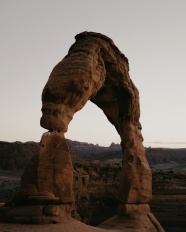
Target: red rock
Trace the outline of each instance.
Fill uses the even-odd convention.
[[[121,138],[121,144],[123,152],[123,169],[121,173],[119,193],[118,194],[118,200],[124,203],[146,203],[151,200],[152,195],[151,172],[145,156],[145,150],[142,143],[143,139],[141,132],[141,125],[139,121],[140,114],[139,99],[139,94],[137,89],[130,78],[129,73],[129,68],[128,59],[120,52],[111,39],[99,33],[85,32],[76,36],[76,42],[72,45],[64,59],[55,66],[43,91],[42,96],[43,107],[42,108],[41,126],[50,130],[58,130],[65,133],[68,129],[68,125],[72,119],[74,114],[82,108],[89,99],[103,110],[108,119],[115,127]]]
[[[59,203],[70,203],[74,202],[73,183],[73,169],[68,147],[65,140],[63,133],[53,132],[44,133],[40,143],[40,146],[38,152],[34,157],[24,172],[21,181],[22,189],[19,194],[24,192],[28,197],[29,203],[32,199],[35,203],[38,199],[38,202],[43,202],[47,203],[47,198],[50,203],[55,201]],[[30,186],[35,186],[36,191],[32,192]]]
[[[20,195],[22,194],[25,203],[30,204],[39,204],[44,205],[38,210],[41,215],[37,215],[33,220],[30,216],[29,206],[25,211],[24,215],[17,213],[22,209],[19,207],[12,211],[7,212],[6,218],[11,215],[14,221],[29,220],[33,223],[63,222],[70,215],[70,204],[74,202],[73,185],[73,172],[72,165],[67,145],[63,134],[68,130],[68,126],[74,115],[77,111],[81,110],[88,100],[90,100],[102,109],[108,119],[115,127],[121,138],[121,143],[123,155],[123,165],[120,177],[120,182],[117,196],[120,203],[125,203],[125,207],[119,207],[119,213],[123,212],[136,215],[140,212],[143,216],[136,222],[143,221],[147,221],[146,229],[140,231],[159,231],[152,220],[148,217],[149,210],[148,206],[139,204],[146,203],[151,200],[152,193],[151,186],[152,185],[151,172],[145,156],[145,150],[142,143],[143,139],[141,132],[139,98],[139,94],[129,75],[129,66],[128,59],[119,50],[110,38],[98,33],[87,32],[76,35],[76,42],[72,45],[64,59],[55,66],[44,88],[42,95],[42,109],[41,126],[49,130],[49,132],[44,134],[41,140],[38,154],[34,156],[29,166],[26,168],[22,178],[22,189],[14,200],[20,203],[21,201]],[[100,178],[92,169],[89,174],[95,182]],[[82,181],[84,186],[88,185],[86,176]],[[52,203],[59,204],[55,206],[50,206]],[[64,203],[63,207],[59,206]]]

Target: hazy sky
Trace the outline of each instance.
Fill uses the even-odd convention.
[[[0,141],[39,141],[44,130],[40,127],[41,107],[41,96],[42,90],[53,68],[67,53],[70,46],[75,42],[74,36],[83,31],[95,31],[106,35],[113,39],[116,45],[129,59],[130,71],[131,78],[139,90],[140,96],[142,132],[145,146],[186,147],[186,24],[186,0],[180,0],[64,0],[0,0],[0,91],[1,116],[0,125]],[[80,112],[76,113],[73,120],[69,126],[69,130],[65,136],[70,139],[95,143],[106,146],[112,142],[119,143],[120,139],[113,126],[109,123],[101,110],[92,103],[88,102]]]

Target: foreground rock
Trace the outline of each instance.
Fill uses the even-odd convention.
[[[110,231],[115,232],[144,232],[164,232],[164,231],[158,221],[150,211],[149,205],[135,205],[137,204],[131,205],[128,204],[123,207],[120,207],[118,216],[115,216],[102,223],[97,227],[93,227],[86,225],[71,218],[70,217],[61,223],[56,224],[33,226],[35,225],[21,225],[3,224],[5,223],[0,224],[0,228],[4,231],[8,232],[12,231],[16,232],[29,231],[39,232],[40,231],[47,232],[51,231],[56,232],[64,232],[62,231],[68,232],[75,231],[80,232],[84,231],[89,232],[106,232]]]
[[[123,166],[120,177],[120,183],[117,197],[120,202],[125,203],[146,203],[150,201],[152,196],[151,190],[152,184],[151,172],[145,154],[145,149],[142,144],[143,140],[141,133],[141,125],[139,121],[140,114],[139,99],[139,94],[137,89],[130,78],[129,73],[129,66],[128,59],[119,50],[110,38],[98,33],[87,32],[76,35],[76,41],[71,47],[66,57],[54,67],[42,94],[42,100],[43,104],[42,109],[43,114],[41,118],[41,126],[49,130],[55,130],[64,133],[68,130],[68,126],[74,115],[77,111],[81,110],[88,100],[90,100],[103,110],[108,119],[115,127],[121,138],[121,143],[123,154]]]
[[[81,219],[81,222],[94,226],[100,225],[100,223],[117,214],[118,203],[113,194],[117,192],[119,181],[119,173],[122,168],[118,165],[108,164],[110,165],[103,165],[91,163],[75,162],[74,165],[74,189],[76,206],[73,207],[71,213],[73,217]],[[153,190],[154,194],[151,202],[150,203],[151,210],[155,216],[159,221],[165,230],[167,232],[177,231],[181,232],[186,230],[186,222],[185,218],[186,206],[186,174],[169,171],[164,172],[160,171],[153,171]],[[4,202],[11,200],[17,188],[20,188],[20,180],[10,180],[10,177],[6,178],[1,176],[0,189],[0,201]]]
[[[15,232],[26,232],[24,231],[33,232],[52,232],[50,231],[57,232],[70,232],[74,231],[79,232],[85,231],[83,232],[140,232],[154,232],[158,231],[160,232],[164,232],[161,227],[160,225],[154,217],[150,218],[146,216],[142,215],[138,215],[136,214],[135,216],[126,218],[117,216],[110,219],[99,226],[97,227],[92,227],[84,224],[73,219],[71,219],[68,221],[62,223],[46,225],[38,225],[4,224],[0,224],[0,229],[3,231],[10,232],[14,231]]]
[[[48,132],[43,135],[38,151],[33,157],[31,161],[26,168],[21,179],[21,190],[16,193],[10,206],[4,212],[1,216],[1,220],[5,222],[24,223],[54,223],[67,221],[71,216],[71,206],[74,201],[73,184],[73,169],[68,147],[63,135],[57,132]]]
[[[137,225],[143,223],[149,219],[150,210],[147,204],[152,199],[152,175],[145,154],[145,149],[142,143],[143,139],[141,132],[139,98],[139,94],[129,75],[129,68],[128,59],[120,52],[111,39],[101,34],[90,32],[85,32],[76,36],[76,41],[71,47],[66,57],[58,64],[54,68],[44,89],[42,95],[42,109],[41,126],[49,131],[43,135],[38,152],[33,158],[23,174],[21,182],[21,189],[14,198],[12,207],[1,214],[1,220],[5,222],[24,223],[55,223],[64,222],[70,220],[71,206],[74,202],[73,183],[73,170],[68,148],[65,140],[64,133],[68,131],[68,126],[74,115],[77,111],[81,110],[88,100],[90,100],[103,110],[108,119],[115,127],[121,138],[121,145],[123,154],[122,167],[120,174],[118,191],[115,196],[119,203],[118,215],[122,217],[122,224],[128,216],[136,218],[139,213],[143,220],[138,220]],[[143,231],[163,231],[163,229],[155,223],[155,220],[150,220],[145,226]],[[113,224],[117,223],[114,219]]]

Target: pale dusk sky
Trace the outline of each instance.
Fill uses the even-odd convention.
[[[75,41],[75,35],[84,31],[92,31],[104,34],[111,38],[122,53],[128,57],[129,61],[131,78],[139,90],[140,94],[141,116],[140,121],[143,127],[142,131],[145,146],[160,147],[186,147],[186,17],[186,0],[180,0],[105,0],[77,0],[0,0],[0,28],[1,32],[0,49],[0,59],[1,63],[0,74],[0,100],[1,105],[0,140],[12,142],[17,141],[39,141],[45,130],[40,127],[41,107],[41,96],[42,90],[53,68],[67,53],[69,48]],[[80,112],[76,113],[67,133],[65,138],[107,146],[112,142],[120,143],[120,138],[113,126],[109,123],[101,110],[92,103],[88,102]]]

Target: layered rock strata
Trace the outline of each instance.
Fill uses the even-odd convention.
[[[21,181],[22,192],[18,193],[22,196],[21,197],[20,201],[22,201],[24,194],[28,196],[26,200],[40,202],[44,201],[48,202],[48,201],[65,204],[74,203],[73,182],[73,168],[69,151],[66,141],[63,134],[54,131],[52,132],[48,132],[43,134],[40,144],[38,152],[31,160],[22,176]],[[19,195],[15,196],[15,201],[19,201]],[[30,192],[32,194],[30,197]]]
[[[74,201],[73,182],[73,168],[69,151],[66,141],[63,134],[54,131],[45,133],[44,133],[41,140],[38,151],[33,157],[31,161],[26,167],[21,179],[21,190],[17,192],[13,199],[13,207],[3,215],[1,215],[1,220],[8,222],[21,223],[50,223],[63,222],[71,218],[71,206]]]
[[[151,198],[151,191],[152,185],[151,172],[145,156],[145,150],[142,143],[143,139],[141,132],[141,125],[139,121],[140,114],[139,99],[139,94],[137,89],[130,78],[129,73],[129,66],[128,59],[120,52],[111,39],[101,34],[90,32],[84,32],[76,36],[76,41],[71,47],[66,57],[55,66],[43,91],[42,96],[42,100],[43,104],[42,109],[43,115],[41,119],[41,126],[49,130],[54,130],[64,134],[68,130],[68,126],[74,115],[79,110],[90,100],[103,110],[108,119],[115,127],[121,138],[121,143],[123,154],[123,167],[120,180],[120,187],[117,198],[121,203],[147,203]]]
[[[42,95],[42,109],[41,126],[49,131],[42,139],[37,157],[33,158],[32,163],[25,171],[22,178],[22,191],[13,199],[17,204],[26,203],[46,205],[47,204],[70,204],[73,202],[72,181],[72,173],[71,163],[64,137],[64,133],[68,131],[68,126],[74,115],[77,111],[81,110],[88,100],[90,100],[103,110],[108,119],[115,127],[121,138],[121,143],[123,154],[123,164],[120,179],[119,189],[116,197],[121,204],[136,204],[135,209],[142,206],[139,204],[146,204],[151,200],[152,194],[152,183],[151,172],[145,156],[145,150],[142,143],[143,139],[141,132],[139,98],[139,94],[129,75],[129,66],[128,59],[119,50],[110,38],[98,33],[87,32],[76,35],[76,42],[72,45],[64,59],[55,66],[44,88]]]

